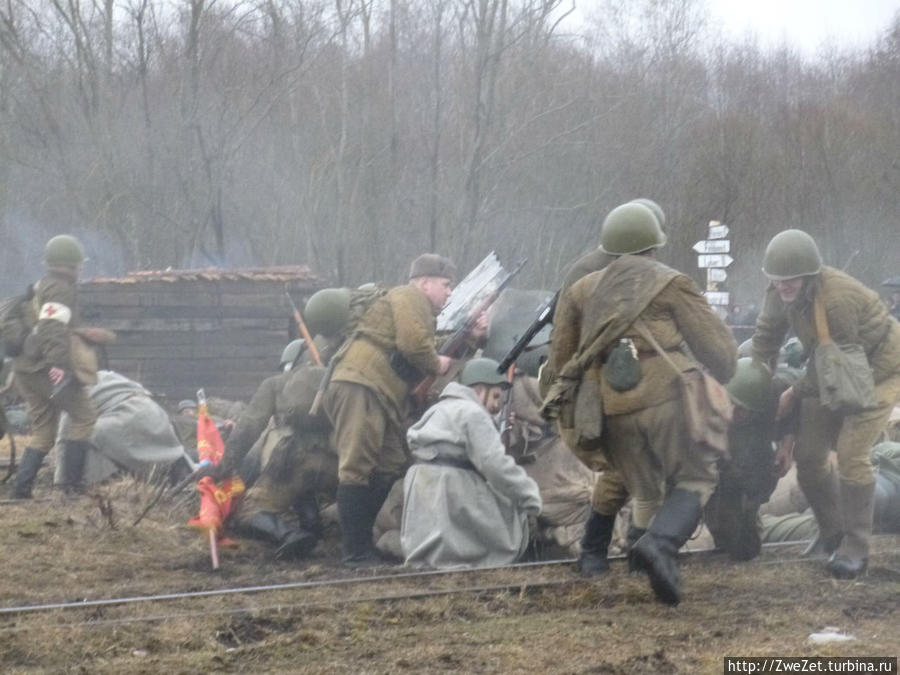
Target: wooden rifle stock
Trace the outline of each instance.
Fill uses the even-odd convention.
[[[290,294],[286,288],[284,293],[292,310],[294,318],[316,365],[323,365],[320,355],[304,321]]]

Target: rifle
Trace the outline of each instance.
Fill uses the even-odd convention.
[[[482,302],[469,313],[464,323],[448,337],[439,350],[439,355],[455,358],[460,355],[469,335],[477,322],[481,314],[487,310],[496,300],[502,291],[519,272],[527,262],[528,258],[523,258],[516,265],[512,271],[507,273],[492,292],[484,298]],[[419,408],[423,407],[428,392],[436,379],[436,375],[428,375],[420,381],[413,389],[411,393]]]
[[[323,365],[317,348],[300,313],[293,300],[286,286],[284,293],[292,310],[294,318],[316,365]]]
[[[10,426],[6,417],[5,410],[0,403],[0,425],[2,429],[1,439],[4,435],[9,439],[10,451],[9,463],[6,476],[0,482],[0,484],[5,484],[14,474],[17,468],[16,459],[16,448],[13,430]]]
[[[560,292],[558,290],[551,298],[538,309],[537,316],[500,363],[498,367],[498,373],[506,372],[530,343],[535,336],[549,323],[551,323],[554,315]]]
[[[505,401],[500,414],[500,431],[501,439],[505,449],[508,453],[510,449],[512,438],[512,425],[510,421],[510,417],[513,410],[513,389],[515,370],[515,365],[510,365],[507,370],[507,380],[509,384]]]

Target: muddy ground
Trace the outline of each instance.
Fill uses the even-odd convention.
[[[144,673],[248,672],[259,673],[721,673],[724,655],[795,656],[827,655],[896,656],[900,653],[900,538],[878,537],[868,576],[856,582],[839,582],[823,576],[823,559],[800,560],[798,547],[768,548],[757,562],[733,563],[719,555],[697,555],[684,559],[685,599],[677,609],[655,603],[645,578],[628,574],[621,562],[601,581],[582,581],[568,564],[421,578],[367,581],[368,577],[406,571],[389,568],[356,573],[340,569],[335,528],[309,560],[299,563],[272,561],[267,546],[244,540],[236,551],[222,551],[221,570],[212,573],[206,542],[183,525],[198,505],[194,499],[163,503],[135,528],[130,525],[151,494],[149,487],[124,478],[77,498],[66,498],[49,490],[49,469],[43,470],[32,502],[0,505],[0,539],[3,543],[0,606],[7,607],[350,577],[364,580],[355,584],[20,614],[0,614],[0,668],[3,672]],[[807,637],[828,625],[853,635],[856,640],[815,646]],[[459,593],[461,587],[482,589]]]

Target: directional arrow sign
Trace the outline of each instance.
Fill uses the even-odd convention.
[[[730,255],[726,254],[698,255],[698,268],[727,268],[734,260]]]
[[[720,283],[727,281],[727,273],[725,269],[715,268],[708,268],[707,271],[707,278],[709,282]]]
[[[707,291],[704,294],[709,304],[721,306],[727,306],[730,302],[730,297],[728,292],[722,292]]]
[[[717,221],[711,221],[709,226],[708,235],[708,239],[723,239],[729,235],[729,227],[724,224],[718,224]]]
[[[726,239],[717,239],[713,240],[703,240],[696,242],[692,248],[695,252],[703,254],[728,253],[730,252],[730,240]]]

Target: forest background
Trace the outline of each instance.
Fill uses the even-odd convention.
[[[811,59],[788,47],[763,48],[751,38],[730,42],[710,29],[700,0],[639,0],[605,3],[586,24],[566,20],[572,6],[558,0],[3,0],[0,15],[0,290],[11,295],[39,275],[42,245],[53,233],[70,232],[84,238],[90,257],[84,276],[111,276],[138,269],[307,264],[331,284],[402,281],[409,259],[426,250],[450,255],[466,271],[493,248],[505,262],[528,256],[518,287],[555,288],[572,258],[597,245],[600,222],[613,206],[636,197],[652,197],[666,210],[670,240],[662,259],[702,280],[691,245],[704,237],[710,219],[729,224],[734,262],[727,285],[738,302],[757,301],[764,287],[759,262],[768,237],[790,226],[815,235],[826,260],[873,285],[900,273],[900,16],[866,49],[823,49]]]

